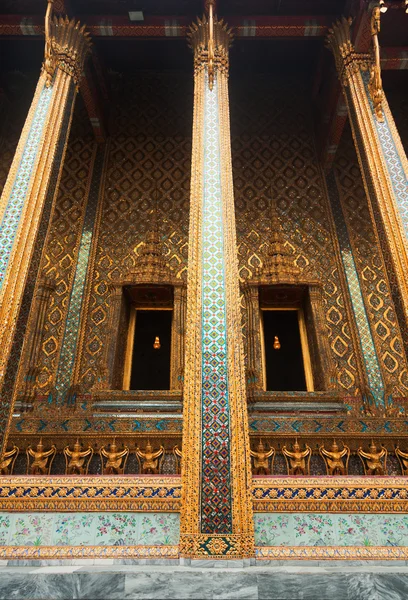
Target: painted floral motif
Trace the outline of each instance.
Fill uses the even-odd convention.
[[[51,543],[54,515],[52,514],[33,513],[31,514],[15,515],[14,530],[11,535],[10,545],[38,546],[43,545],[51,545]]]
[[[384,515],[378,515],[360,514],[356,515],[338,515],[338,543],[342,546],[374,546],[379,545],[378,534],[378,530]]]
[[[292,545],[291,535],[292,531],[290,516],[286,514],[278,514],[274,515],[266,514],[255,514],[254,528],[255,534],[255,544],[261,546],[277,546]]]
[[[387,546],[408,546],[408,515],[384,515],[379,529],[380,545]]]
[[[93,527],[95,516],[87,513],[71,514],[67,514],[57,515],[54,531],[54,538],[53,543],[56,545],[93,545],[94,530]]]
[[[146,515],[139,515],[142,517],[140,531],[139,544],[144,545],[170,545],[177,544],[179,540],[179,515],[170,513],[153,513]]]
[[[126,513],[106,513],[104,514],[99,514],[96,523],[96,530],[95,545],[138,545],[137,534],[138,514]]]
[[[292,516],[294,520],[295,543],[296,545],[305,546],[331,546],[336,545],[335,525],[332,515],[320,514],[306,514]]]
[[[11,528],[11,519],[10,515],[0,515],[0,545],[7,545]]]

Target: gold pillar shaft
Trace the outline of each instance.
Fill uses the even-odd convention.
[[[368,73],[374,66],[370,55],[356,53],[350,39],[350,20],[344,19],[333,25],[328,37],[328,44],[333,52],[339,76],[342,83],[347,106],[354,140],[367,195],[371,202],[369,204],[373,219],[381,233],[383,251],[388,253],[399,291],[398,300],[401,310],[402,327],[406,330],[408,325],[408,220],[402,213],[396,191],[395,180],[393,184],[392,166],[383,145],[379,128],[387,128],[388,142],[391,140],[395,147],[395,153],[405,175],[405,187],[406,189],[407,160],[383,91],[381,90],[382,112],[386,118],[386,123],[380,122],[375,105],[371,106],[370,93],[370,84],[365,83],[363,77],[368,78]]]
[[[38,373],[38,359],[40,350],[46,316],[46,312],[52,291],[55,289],[55,282],[51,279],[44,279],[39,284],[35,296],[35,319],[32,334],[28,344],[27,357],[27,363],[23,366],[24,380],[22,395],[22,410],[31,408],[29,405],[33,398],[35,391],[36,380]]]
[[[73,112],[76,85],[81,74],[84,60],[89,48],[89,41],[83,29],[77,24],[66,19],[55,19],[50,28],[51,36],[46,47],[46,59],[20,139],[0,201],[0,221],[4,227],[4,237],[1,241],[2,253],[0,260],[0,343],[2,350],[0,360],[0,390],[4,378],[16,328],[16,324],[38,231],[52,173],[60,136],[65,135],[67,139]],[[60,173],[63,161],[59,165]]]
[[[174,287],[174,302],[172,328],[171,345],[171,376],[170,389],[175,390],[183,388],[184,364],[185,327],[186,315],[186,287],[183,285]]]
[[[239,558],[252,556],[254,551],[252,507],[250,493],[251,477],[239,286],[231,159],[228,88],[228,49],[231,35],[222,23],[214,19],[213,58],[213,78],[209,77],[208,60],[209,24],[205,19],[192,27],[191,40],[195,54],[194,104],[187,299],[187,316],[183,418],[183,458],[182,465],[183,493],[180,548],[182,556],[208,558]]]

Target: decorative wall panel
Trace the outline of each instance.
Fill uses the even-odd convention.
[[[353,252],[353,257],[357,268],[366,311],[371,324],[372,335],[388,392],[398,396],[406,396],[408,389],[408,375],[401,334],[399,327],[391,294],[387,270],[381,250],[377,232],[372,220],[352,138],[350,129],[348,126],[344,133],[334,165],[343,214]]]
[[[283,513],[276,514],[270,513],[254,514],[255,526],[255,545],[260,546],[304,546],[311,547],[318,546],[322,547],[333,546],[350,547],[357,546],[394,547],[408,547],[408,514],[354,514],[306,513],[297,514]]]
[[[89,179],[91,175],[92,157],[95,143],[84,106],[79,97],[74,115],[71,134],[69,139],[54,213],[44,249],[40,273],[42,277],[47,276],[55,280],[56,288],[52,295],[46,316],[41,352],[39,358],[39,368],[38,385],[40,390],[50,391],[55,383],[58,361],[62,343],[65,323],[79,248],[79,243],[87,198]]]
[[[158,513],[109,512],[91,513],[45,513],[31,512],[29,513],[0,513],[0,546],[132,546],[150,546],[177,545],[179,538],[179,514],[162,512]]]
[[[189,74],[162,74],[147,72],[135,77],[117,77],[111,82],[114,89],[114,109],[111,121],[111,136],[101,220],[101,226],[91,284],[91,293],[86,315],[83,354],[78,376],[80,383],[88,389],[96,382],[103,358],[103,348],[108,331],[106,326],[109,307],[109,283],[116,281],[137,261],[138,249],[143,242],[149,225],[149,218],[157,200],[159,227],[163,242],[167,264],[178,278],[186,278],[191,148],[192,84]]]
[[[65,402],[70,386],[73,381],[73,370],[80,332],[81,311],[84,305],[85,287],[86,279],[89,272],[90,255],[97,225],[97,216],[104,158],[104,149],[100,147],[95,154],[95,159],[92,164],[92,174],[79,248],[73,285],[69,301],[69,306],[62,343],[55,388],[57,402]]]
[[[363,298],[359,278],[350,242],[348,233],[340,203],[335,178],[332,171],[327,177],[327,185],[342,259],[356,324],[358,339],[361,346],[363,360],[365,367],[365,372],[367,379],[368,387],[373,396],[376,405],[383,404],[384,394],[384,384],[381,374],[381,370]],[[366,393],[365,386],[362,391]]]
[[[262,256],[267,250],[268,235],[271,219],[271,194],[275,198],[287,245],[293,254],[293,259],[303,275],[323,282],[323,297],[329,340],[337,370],[339,385],[350,393],[355,393],[359,385],[356,362],[340,279],[338,271],[342,266],[335,246],[325,190],[313,142],[314,136],[309,106],[306,99],[310,93],[301,81],[286,80],[281,76],[274,78],[264,75],[251,76],[251,80],[231,78],[231,119],[233,167],[240,273],[242,280],[251,276],[262,263]]]

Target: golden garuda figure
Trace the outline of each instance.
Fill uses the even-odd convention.
[[[398,445],[397,445],[395,449],[395,455],[396,455],[400,465],[401,469],[402,475],[407,476],[408,476],[408,453],[404,452],[400,449]]]
[[[310,460],[312,453],[311,448],[305,443],[305,449],[302,451],[298,442],[296,438],[294,445],[293,446],[293,450],[289,451],[284,445],[282,451],[285,457],[287,465],[288,473],[290,475],[310,475]]]
[[[254,475],[269,475],[273,466],[275,455],[275,450],[272,446],[267,452],[266,450],[261,439],[260,438],[259,444],[256,451],[250,450],[250,454],[253,459],[253,471],[252,471]],[[269,467],[269,460],[272,456],[271,463],[271,470]]]
[[[27,474],[36,475],[40,474],[43,475],[49,475],[56,452],[56,446],[53,444],[49,450],[43,450],[42,438],[38,442],[36,450],[31,449],[33,448],[29,445],[26,451],[27,457]]]
[[[363,451],[361,446],[358,448],[357,453],[362,461],[365,475],[384,475],[386,470],[387,450],[384,446],[381,446],[381,450],[378,451],[376,445],[372,439],[368,452]]]
[[[126,464],[129,453],[129,449],[126,445],[123,450],[119,451],[117,449],[115,438],[111,444],[110,443],[109,449],[105,449],[105,446],[102,446],[99,451],[101,457],[102,465],[102,472],[104,475],[117,474],[123,474]]]
[[[179,449],[178,445],[175,445],[173,448],[173,455],[175,456],[176,464],[176,473],[179,474],[181,473],[182,449]]]
[[[347,475],[348,471],[348,466],[350,455],[350,451],[349,447],[343,444],[343,448],[340,452],[338,445],[334,439],[329,451],[325,449],[324,445],[320,446],[319,452],[325,463],[328,476],[329,475]],[[342,460],[345,459],[345,462]]]
[[[14,465],[19,452],[19,448],[14,444],[11,450],[6,449],[0,457],[0,475],[9,475],[13,473]]]
[[[160,446],[159,450],[155,451],[154,450],[148,439],[146,447],[144,451],[137,447],[135,452],[139,463],[140,473],[145,474],[158,474],[161,468],[161,465],[165,454],[165,450],[163,446]]]
[[[93,448],[89,446],[87,450],[82,450],[82,446],[77,438],[74,445],[74,449],[70,450],[69,446],[64,447],[64,453],[66,465],[66,474],[70,475],[74,474],[83,475],[88,473],[89,464],[91,459],[93,455]]]

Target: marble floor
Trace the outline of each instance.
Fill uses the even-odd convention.
[[[89,600],[158,599],[200,599],[319,600],[403,600],[408,599],[408,565],[404,563],[342,563],[338,564],[316,563],[291,563],[255,566],[245,568],[187,567],[174,564],[161,565],[127,564],[112,564],[108,561],[86,561],[82,560],[55,564],[21,566],[17,564],[0,566],[0,599],[11,600],[58,600],[85,599]]]

